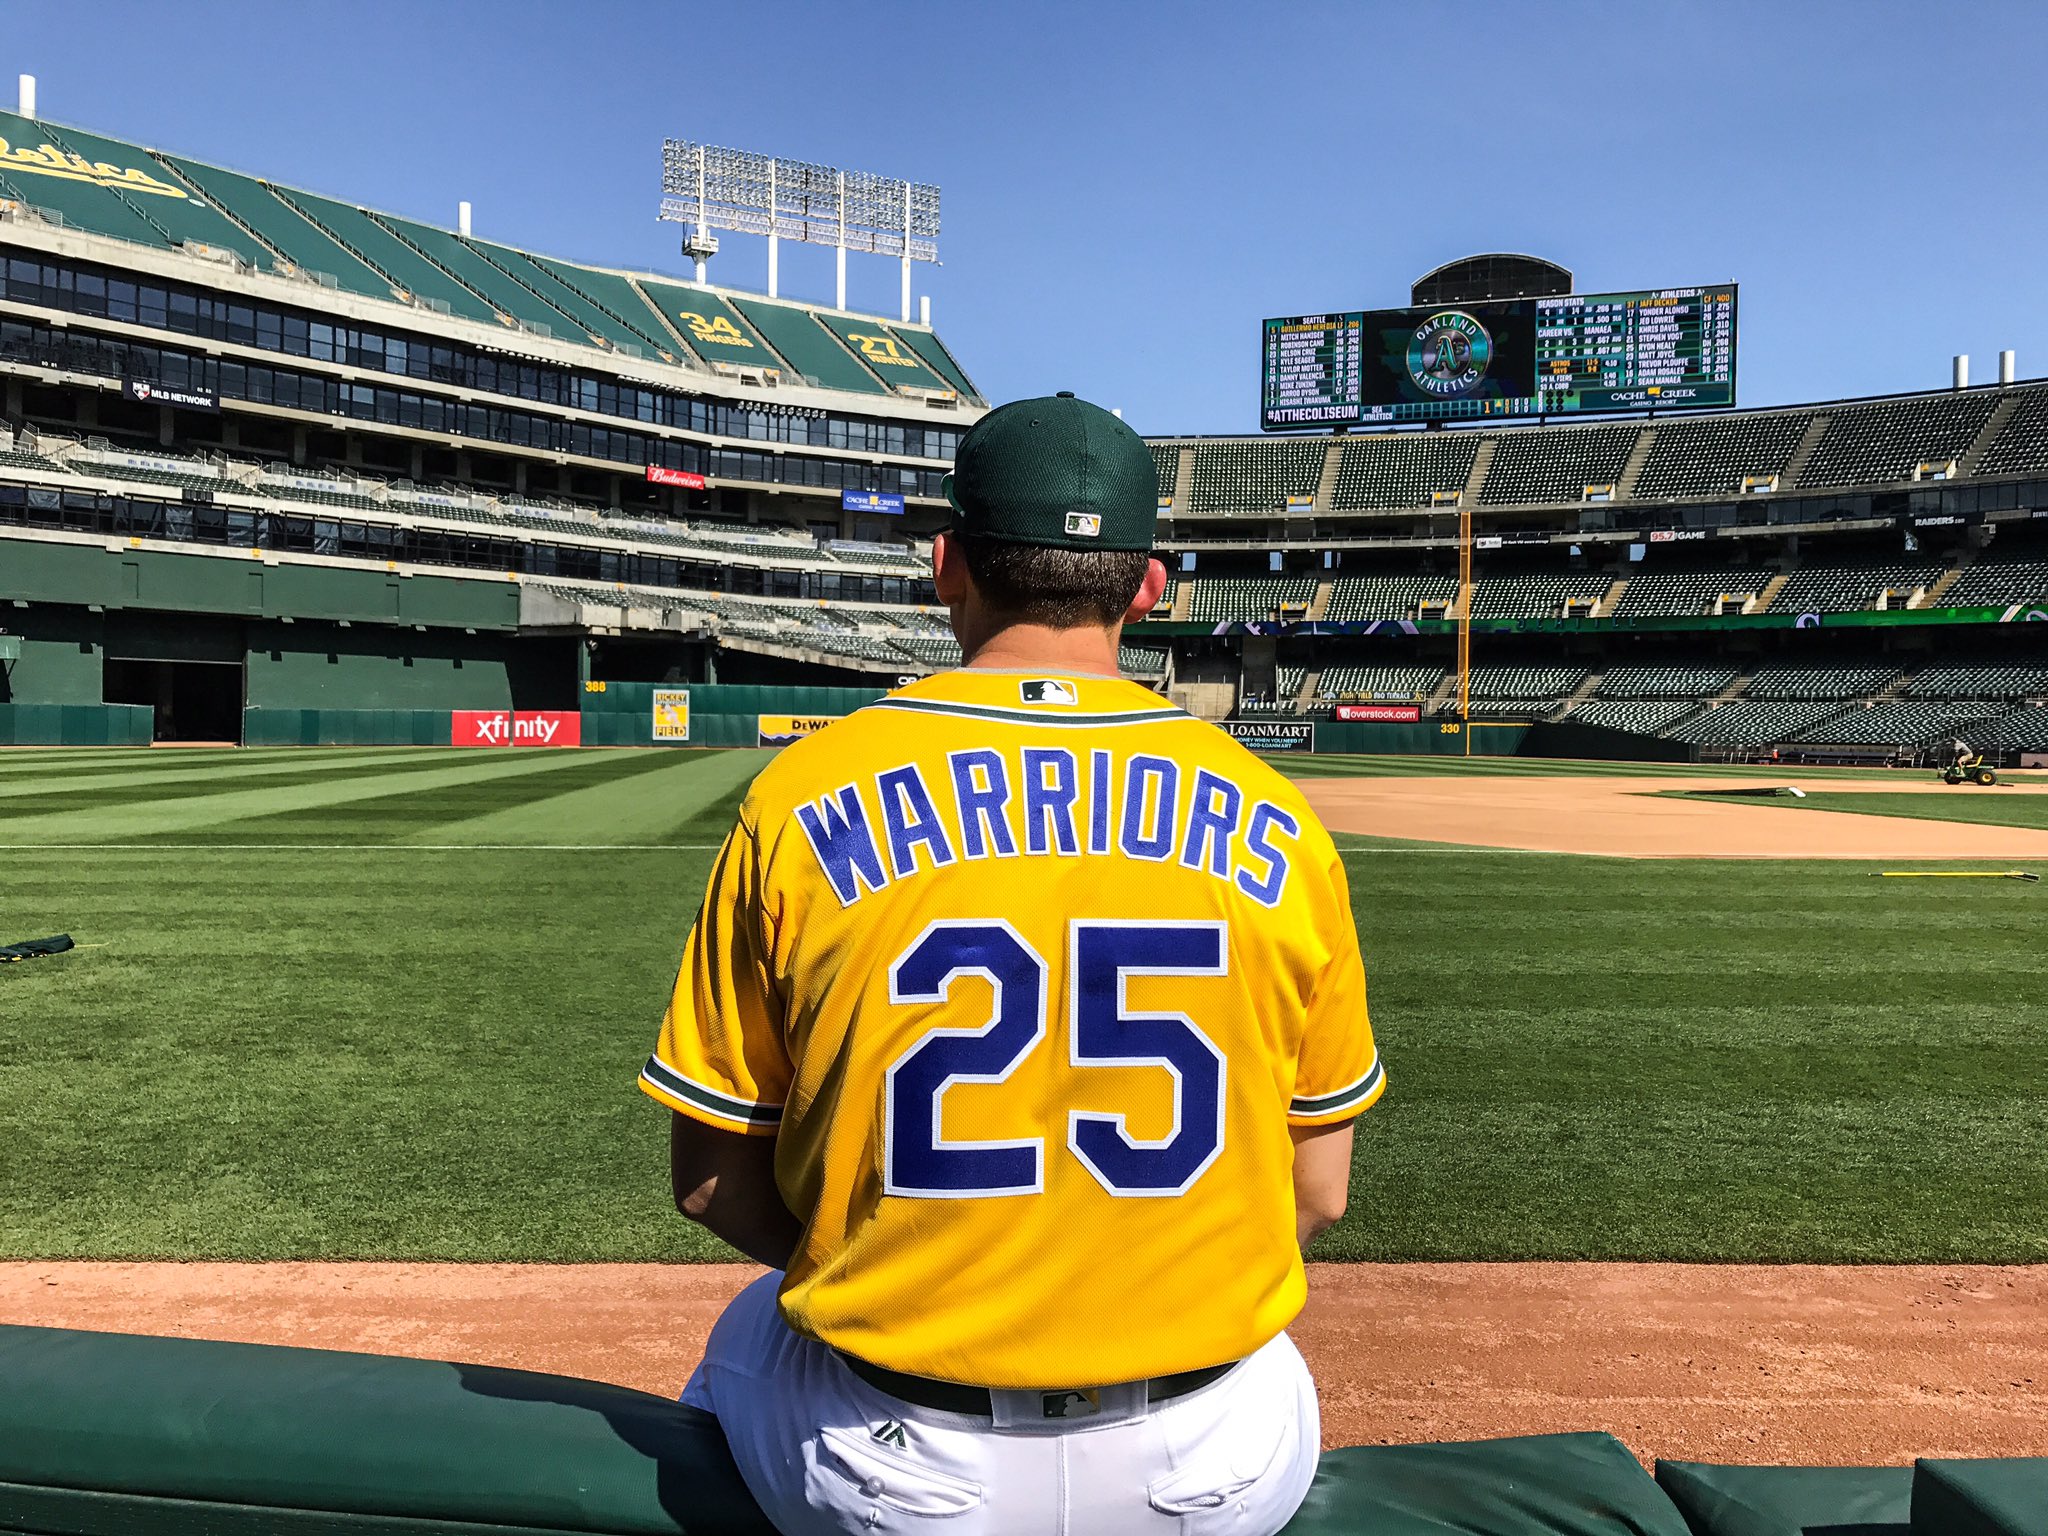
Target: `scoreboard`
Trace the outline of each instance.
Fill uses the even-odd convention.
[[[1266,430],[1581,413],[1726,407],[1735,404],[1736,286],[1731,284],[1266,319],[1262,323],[1261,427]]]

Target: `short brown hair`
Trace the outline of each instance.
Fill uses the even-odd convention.
[[[1144,582],[1151,555],[1144,551],[1077,550],[963,536],[956,531],[954,535],[973,581],[987,605],[1006,621],[1056,628],[1107,627],[1123,618]]]

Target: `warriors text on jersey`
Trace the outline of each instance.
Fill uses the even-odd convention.
[[[805,1227],[781,1297],[792,1328],[884,1366],[946,1380],[1021,1388],[1134,1380],[1235,1360],[1274,1337],[1300,1309],[1305,1281],[1295,1236],[1290,1127],[1356,1116],[1382,1091],[1344,871],[1331,841],[1295,788],[1227,736],[1126,680],[963,670],[924,679],[787,748],[756,779],[717,861],[642,1088],[675,1111],[733,1131],[775,1135],[778,1187]]]

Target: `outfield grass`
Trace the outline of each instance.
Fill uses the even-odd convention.
[[[633,1089],[716,843],[760,753],[395,751],[0,755],[0,941],[68,930],[91,949],[0,970],[0,1253],[21,1256],[589,1260],[699,1257],[717,1251],[667,1210],[662,1114]],[[1860,864],[1609,860],[1344,841],[1391,1089],[1360,1125],[1353,1209],[1322,1250],[1331,1257],[2048,1260],[2048,977],[2038,959],[2047,894],[2016,882],[1875,882]]]
[[[2048,796],[2037,789],[2000,787],[1986,788],[1956,786],[1942,794],[1833,793],[1809,790],[1802,799],[1720,795],[1705,791],[1682,791],[1686,797],[1814,810],[2042,829],[2048,829]]]

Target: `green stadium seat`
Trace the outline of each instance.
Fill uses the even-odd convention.
[[[1631,492],[1635,499],[1740,494],[1746,479],[1781,475],[1815,417],[1811,411],[1705,417],[1657,422],[1655,435]]]
[[[1549,503],[1583,503],[1586,487],[1618,484],[1641,429],[1634,424],[1563,429],[1547,427],[1520,428],[1502,432],[1497,436],[1495,454],[1480,491],[1479,500],[1487,504]]]
[[[1471,476],[1481,434],[1461,431],[1399,434],[1373,437],[1348,437],[1340,444],[1338,472],[1332,502],[1338,510],[1399,509],[1430,506],[1438,494],[1461,496]]]
[[[1932,395],[1835,410],[1798,480],[1801,488],[1901,481],[1911,477],[1919,465],[1961,459],[1996,407],[1997,397],[1990,392],[1955,395]]]
[[[1603,598],[1614,584],[1614,577],[1590,573],[1553,573],[1481,578],[1475,581],[1472,599],[1472,616],[1476,619],[1515,617],[1557,617],[1563,614],[1568,600],[1579,611]]]
[[[105,165],[130,174],[118,189],[108,188],[106,193],[153,226],[158,238],[150,243],[200,245],[231,253],[258,270],[272,270],[274,257],[263,245],[141,148],[70,128],[59,128],[0,113],[0,132],[13,143],[32,142],[37,129],[43,140],[96,166]],[[38,201],[35,184],[24,187],[30,201]],[[37,184],[50,178],[22,175],[22,181]],[[9,165],[9,175],[21,175],[20,165]],[[84,191],[91,183],[72,183]]]
[[[1642,570],[1630,574],[1612,616],[1684,616],[1741,611],[1744,600],[1760,594],[1776,573],[1764,568],[1715,568],[1682,571]]]
[[[815,318],[862,360],[892,390],[902,385],[931,390],[951,390],[953,384],[925,364],[920,355],[888,326],[878,321],[848,316],[834,312],[815,311]]]
[[[594,342],[610,346],[627,355],[672,359],[678,351],[664,329],[650,316],[625,278],[472,240],[499,265],[539,291],[552,304],[573,316],[584,334]]]
[[[1659,1460],[1654,1479],[1681,1514],[1695,1536],[1912,1536],[1911,1515],[1914,1473],[1909,1467],[1857,1467],[1729,1466]]]
[[[341,290],[386,301],[396,296],[391,282],[255,179],[176,156],[162,155],[163,161],[244,225],[253,230],[299,272],[314,279],[325,275]]]
[[[1196,442],[1191,449],[1189,511],[1196,513],[1281,513],[1290,497],[1311,497],[1318,487],[1328,445],[1326,438],[1281,438],[1277,439],[1231,439]]]
[[[2003,704],[1936,701],[1920,699],[1895,699],[1848,710],[1795,736],[1794,740],[1820,744],[1901,747],[1919,747],[1954,735],[1972,736],[1985,720],[2005,714]]]
[[[1921,1459],[1913,1468],[1911,1517],[1914,1536],[2048,1536],[2048,1458],[2004,1458],[1975,1460]]]
[[[272,187],[277,196],[320,227],[351,252],[362,258],[417,300],[469,320],[500,325],[499,310],[375,220],[368,210],[294,189]]]
[[[735,299],[734,306],[786,360],[796,374],[820,387],[884,395],[890,391],[816,316],[803,308],[757,299]]]
[[[891,330],[967,401],[978,402],[984,399],[950,352],[934,332],[906,325],[895,325]]]
[[[1878,693],[1888,686],[1896,674],[1890,667],[1851,668],[1807,666],[1761,667],[1752,675],[1743,696],[1752,699],[1818,700],[1854,700]]]
[[[460,237],[439,229],[389,215],[372,216],[395,235],[412,245],[480,296],[494,309],[545,335],[573,341],[584,340],[579,326],[560,310],[510,276]]]
[[[1705,700],[1714,697],[1733,684],[1738,676],[1734,668],[1726,667],[1672,666],[1623,666],[1607,668],[1595,691],[1598,698],[1613,700]]]
[[[1615,699],[1594,699],[1581,702],[1565,717],[1572,722],[1645,735],[1654,735],[1697,711],[1701,704],[1694,700]]]
[[[1875,609],[1882,598],[1890,608],[1905,608],[1911,599],[1937,582],[1946,568],[1936,563],[1887,563],[1838,567],[1820,566],[1805,567],[1793,572],[1769,606],[1773,613],[1842,612]]]
[[[1326,667],[1318,678],[1317,697],[1324,700],[1419,701],[1428,697],[1441,682],[1445,670],[1434,664],[1372,666],[1342,665]]]
[[[2035,390],[2020,397],[2013,412],[1974,465],[1972,473],[1976,476],[2010,475],[2048,470],[2048,393]]]

